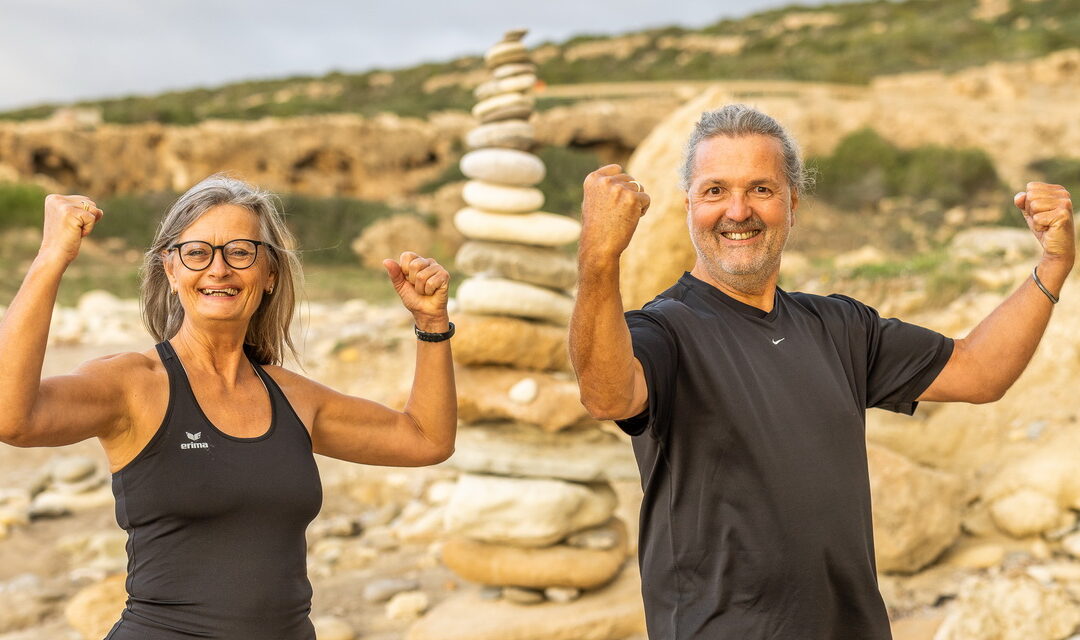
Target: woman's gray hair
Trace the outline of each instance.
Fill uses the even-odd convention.
[[[758,110],[743,104],[730,104],[715,110],[702,113],[686,145],[682,165],[680,169],[680,185],[683,190],[688,190],[692,182],[697,147],[704,140],[715,136],[738,137],[753,135],[762,135],[772,137],[781,143],[784,169],[788,183],[793,192],[802,194],[812,187],[813,180],[805,168],[798,145],[792,136],[773,118]]]
[[[151,335],[159,342],[171,339],[179,330],[184,320],[184,311],[176,295],[172,295],[164,266],[165,255],[186,229],[210,209],[220,205],[235,205],[248,209],[258,217],[261,241],[272,272],[277,274],[272,295],[264,295],[248,326],[244,348],[250,357],[260,364],[282,364],[286,348],[296,360],[298,355],[290,334],[299,285],[302,281],[302,269],[296,250],[295,238],[288,229],[272,194],[242,181],[223,174],[215,174],[198,183],[177,199],[164,215],[152,244],[144,255],[141,290],[143,320]]]

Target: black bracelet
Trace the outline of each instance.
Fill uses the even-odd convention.
[[[415,324],[414,329],[416,335],[419,340],[427,342],[440,342],[448,340],[455,334],[455,327],[453,323],[449,321],[449,330],[441,333],[431,332],[427,332],[420,330]]]
[[[1046,288],[1037,275],[1037,264],[1033,269],[1032,276],[1035,283],[1038,287],[1048,298],[1053,304],[1057,304],[1059,302],[1059,298],[1055,296]]]

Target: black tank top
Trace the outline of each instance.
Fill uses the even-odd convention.
[[[321,508],[322,492],[310,436],[279,387],[259,365],[251,363],[269,393],[272,410],[271,426],[264,435],[252,438],[237,438],[217,430],[199,407],[180,360],[168,341],[156,346],[169,377],[169,406],[157,432],[136,458],[111,477],[118,524],[128,532],[127,607],[105,640],[174,640],[196,638],[231,640],[313,640],[316,636],[309,618],[312,590],[306,574],[306,527]]]

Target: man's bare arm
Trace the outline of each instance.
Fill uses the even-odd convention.
[[[578,292],[570,325],[569,341],[571,361],[577,374],[582,403],[593,417],[600,419],[625,419],[641,413],[647,406],[648,395],[642,366],[633,354],[630,333],[624,318],[619,283],[619,259],[632,237],[638,221],[649,207],[649,197],[616,165],[608,165],[588,175],[585,181],[585,193],[582,209],[583,228],[579,246],[579,275]]]
[[[939,376],[918,400],[984,403],[999,400],[1025,369],[1043,335],[1054,305],[1037,285],[1032,276],[1024,284],[989,315],[965,338],[956,340],[953,354]],[[1073,266],[1075,257],[1075,238],[1072,205],[1068,191],[1060,186],[1034,182],[1027,185],[1027,191],[1018,194],[1013,201],[1023,213],[1029,227],[1043,247],[1043,254],[1037,267],[1038,278],[1056,298]]]

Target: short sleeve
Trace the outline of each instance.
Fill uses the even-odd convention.
[[[933,382],[949,360],[954,346],[953,340],[931,330],[893,318],[882,318],[874,308],[844,296],[835,296],[853,304],[865,328],[867,376],[866,385],[866,406],[912,415],[917,407],[916,400]]]
[[[648,392],[648,407],[640,414],[629,419],[615,421],[619,427],[632,436],[641,435],[649,429],[665,423],[670,413],[671,396],[678,362],[678,350],[671,333],[657,317],[645,310],[634,310],[624,314],[630,331],[634,355],[642,364]]]

